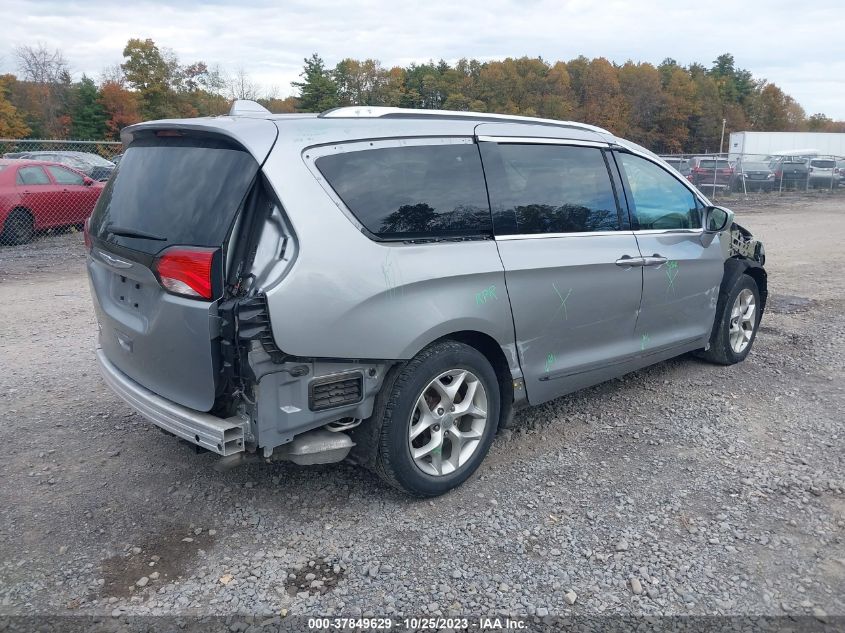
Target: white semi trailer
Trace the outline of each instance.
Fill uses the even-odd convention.
[[[731,132],[729,142],[729,160],[734,161],[743,154],[765,156],[790,154],[794,150],[795,155],[808,156],[832,156],[845,157],[845,133],[797,132],[745,132]]]

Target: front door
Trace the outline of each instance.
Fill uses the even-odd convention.
[[[85,185],[83,175],[64,167],[56,165],[46,167],[55,183],[56,210],[59,215],[56,219],[56,224],[65,225],[76,224],[84,222],[91,207],[86,204],[88,198],[90,194],[90,187]]]
[[[616,155],[621,170],[636,238],[644,261],[642,304],[637,322],[636,333],[645,357],[674,349],[679,353],[691,348],[704,346],[713,326],[716,304],[724,269],[724,258],[718,235],[703,234],[703,207],[691,190],[668,170],[647,158],[619,151]]]
[[[493,214],[497,245],[505,270],[506,286],[511,304],[518,350],[529,400],[533,405],[603,380],[639,349],[635,336],[635,324],[641,296],[642,268],[632,263],[639,259],[637,242],[617,201],[608,161],[611,157],[602,143],[496,138],[480,143]]]

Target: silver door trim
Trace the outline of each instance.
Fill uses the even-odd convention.
[[[491,136],[481,135],[476,137],[479,142],[489,142],[505,144],[536,144],[559,145],[570,145],[600,148],[606,148],[610,147],[610,143],[605,142],[589,141],[574,139],[540,137],[510,136]]]

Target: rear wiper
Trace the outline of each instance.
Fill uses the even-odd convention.
[[[109,222],[105,227],[108,232],[115,235],[121,236],[147,239],[159,241],[167,241],[167,238],[135,229],[128,228],[119,226]]]

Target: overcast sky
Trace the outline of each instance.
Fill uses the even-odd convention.
[[[657,63],[669,56],[684,65],[695,61],[709,65],[720,53],[732,52],[738,66],[779,85],[810,113],[822,112],[836,119],[845,119],[845,4],[840,0],[729,0],[636,0],[487,0],[391,2],[321,0],[180,2],[92,0],[2,0],[3,27],[0,36],[0,72],[16,72],[13,46],[40,42],[63,51],[75,75],[98,76],[104,67],[122,62],[122,49],[130,37],[151,38],[160,46],[173,49],[183,64],[201,60],[232,70],[242,65],[263,87],[277,86],[281,97],[291,94],[290,82],[301,72],[303,58],[317,51],[331,67],[344,57],[378,59],[386,66],[444,58],[451,62],[466,56],[484,60],[527,55],[552,60],[603,56],[619,64],[629,60]]]

